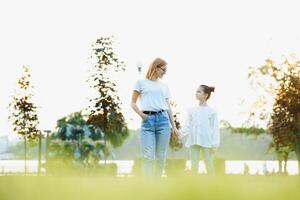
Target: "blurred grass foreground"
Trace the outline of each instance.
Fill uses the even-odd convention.
[[[273,176],[269,177],[263,176],[217,176],[213,177],[205,176],[188,176],[163,178],[161,179],[144,179],[133,177],[122,178],[104,177],[81,177],[77,176],[63,177],[55,177],[43,176],[39,177],[29,176],[18,177],[10,176],[4,176],[0,177],[0,200],[16,200],[20,199],[25,200],[49,200],[70,199],[74,200],[93,199],[120,199],[127,200],[140,199],[171,200],[182,199],[186,200],[191,199],[222,199],[226,200],[239,199],[244,199],[255,200],[260,199],[267,200],[300,199],[300,184],[298,176]]]

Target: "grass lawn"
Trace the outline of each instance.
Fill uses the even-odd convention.
[[[129,177],[125,178],[93,177],[40,177],[30,176],[24,177],[4,176],[0,177],[0,200],[65,200],[69,199],[76,200],[102,200],[116,199],[129,200],[146,200],[150,199],[157,200],[185,200],[194,199],[201,200],[218,199],[231,200],[235,199],[256,200],[300,200],[300,180],[299,176],[237,176],[209,177],[202,175],[203,176],[191,177],[192,176],[163,178],[158,180],[133,178]]]

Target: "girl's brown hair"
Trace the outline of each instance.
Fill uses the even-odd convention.
[[[210,97],[211,95],[212,94],[210,93],[215,91],[215,87],[210,87],[206,85],[200,85],[201,88],[202,86],[204,93],[206,93],[208,95],[206,99],[207,101]]]

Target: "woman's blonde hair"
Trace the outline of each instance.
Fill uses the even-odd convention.
[[[152,61],[152,62],[149,66],[148,71],[146,75],[146,78],[150,80],[156,80],[158,77],[157,71],[159,67],[160,68],[167,65],[167,62],[164,60],[160,58],[157,58]]]

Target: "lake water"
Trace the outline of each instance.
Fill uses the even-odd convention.
[[[241,160],[237,161],[227,160],[225,163],[225,174],[243,174],[244,170],[245,164],[249,167],[248,174],[256,174],[263,175],[266,171],[271,172],[278,172],[278,161],[274,161],[266,160],[268,161],[248,160]],[[0,160],[0,170],[1,174],[10,173],[20,173],[24,171],[24,160]],[[132,171],[132,167],[135,161],[131,160],[108,160],[107,163],[116,163],[118,167],[118,175],[130,175]],[[287,162],[287,170],[289,175],[294,175],[298,174],[298,162],[293,160]],[[27,166],[28,172],[33,172],[31,173],[37,172],[38,160],[27,160]],[[199,166],[199,173],[206,173],[204,161],[200,161]],[[186,169],[190,169],[191,164],[189,160],[186,163]],[[103,164],[103,161],[99,162]]]

